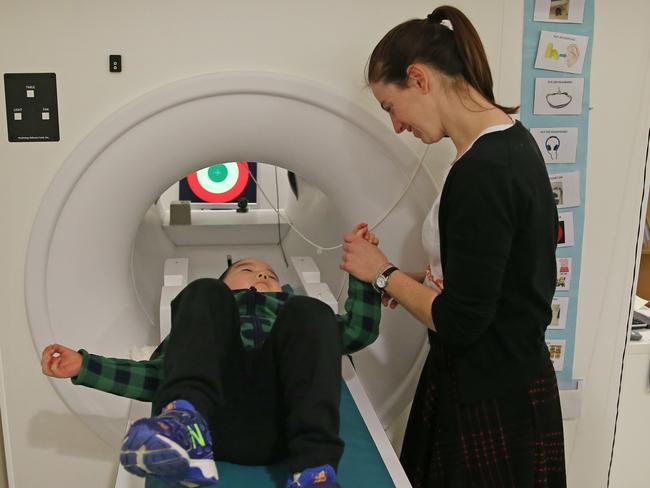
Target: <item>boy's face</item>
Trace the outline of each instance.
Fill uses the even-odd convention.
[[[233,265],[224,279],[225,284],[232,290],[247,289],[254,286],[259,292],[280,292],[282,291],[277,274],[273,270],[267,263],[251,258],[244,258]]]

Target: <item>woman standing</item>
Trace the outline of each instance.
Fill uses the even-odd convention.
[[[426,18],[407,21],[390,30],[374,49],[368,64],[368,82],[381,107],[390,115],[396,134],[406,130],[429,145],[449,136],[458,150],[439,197],[423,224],[423,245],[430,259],[425,272],[407,273],[396,268],[378,248],[352,235],[346,235],[342,268],[364,281],[374,283],[387,301],[396,300],[429,329],[430,351],[418,384],[400,457],[414,488],[427,487],[566,487],[562,422],[557,382],[543,335],[551,319],[551,305],[556,283],[557,212],[544,161],[530,133],[508,115],[517,110],[495,103],[490,70],[480,38],[467,17],[456,8],[445,6],[437,8]]]

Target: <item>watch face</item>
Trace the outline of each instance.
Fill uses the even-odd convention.
[[[382,275],[380,275],[376,280],[376,286],[379,288],[384,288],[386,284],[386,277]]]

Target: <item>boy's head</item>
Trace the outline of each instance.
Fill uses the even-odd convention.
[[[261,292],[281,292],[282,289],[277,275],[268,263],[253,258],[247,257],[235,262],[222,274],[220,278],[231,290],[244,289],[254,287]]]

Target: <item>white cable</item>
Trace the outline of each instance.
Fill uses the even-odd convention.
[[[249,170],[249,174],[256,184],[267,202],[280,218],[284,218],[289,225],[302,239],[314,247],[318,252],[334,250],[342,247],[342,244],[330,247],[320,246],[306,237],[291,221],[287,216],[281,215],[279,209],[274,206],[260,184]],[[427,145],[422,155],[418,164],[404,189],[396,201],[374,225],[369,227],[370,230],[373,230],[380,225],[397,206],[406,194],[419,170],[422,166],[431,145]],[[342,282],[336,297],[338,302],[345,287],[347,273],[343,275]],[[428,168],[424,165],[425,170],[433,183],[433,177]]]
[[[432,182],[434,181],[432,176],[427,166],[423,164],[429,149],[431,145],[427,145],[423,154],[416,168],[404,190],[400,196],[394,204],[377,223],[369,228],[372,230],[379,226],[396,207],[405,195],[407,191],[410,187],[421,166],[423,166],[430,177]],[[349,276],[346,272],[343,277],[342,282],[337,295],[337,301],[339,301],[345,287],[346,279]]]
[[[278,233],[278,242],[285,265],[288,269],[289,266],[284,249],[282,240],[280,220],[280,215],[278,211],[277,215]],[[279,210],[280,205],[279,200],[279,194],[278,177],[277,166],[274,166],[275,180],[276,204]]]
[[[325,250],[333,250],[341,247],[341,245],[330,247],[323,247],[312,241],[302,234],[295,226],[288,217],[281,214],[279,210],[275,207],[266,194],[261,186],[256,179],[249,170],[250,177],[254,180],[261,192],[267,202],[280,218],[284,219],[289,225],[300,237],[318,250],[322,251]]]
[[[392,206],[377,223],[370,227],[370,230],[373,230],[381,224],[390,214],[397,206],[401,201],[406,194],[419,170],[422,165],[430,147],[430,145],[427,145],[423,154],[417,166],[403,192]]]
[[[256,184],[267,202],[280,218],[283,218],[294,231],[306,242],[313,246],[318,252],[335,250],[341,248],[342,244],[329,247],[320,245],[307,238],[293,223],[288,217],[281,214],[278,208],[275,207],[257,180],[249,170],[249,174]],[[419,170],[422,166],[430,146],[427,145],[421,158],[403,191],[395,202],[375,224],[369,227],[370,230],[373,230],[383,222],[397,206],[406,194]],[[432,175],[425,166],[425,169],[430,176]]]

